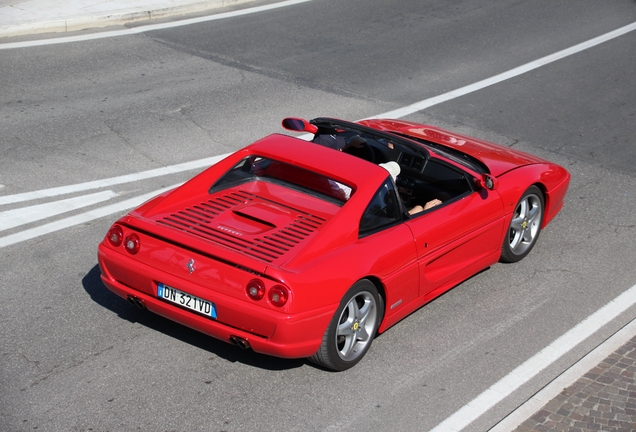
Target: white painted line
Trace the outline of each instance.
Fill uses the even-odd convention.
[[[223,155],[214,156],[184,163],[159,168],[141,172],[104,179],[66,186],[44,189],[36,191],[4,196],[0,198],[0,205],[9,204],[31,200],[50,197],[79,192],[133,182],[196,169],[213,165],[227,156],[229,154],[221,154]]]
[[[277,9],[311,1],[313,0],[288,0],[282,2],[213,15],[195,18],[165,23],[149,25],[113,31],[101,32],[83,35],[19,42],[0,44],[0,50],[22,48],[76,42],[124,36],[139,34],[155,30],[159,30],[189,25],[198,23],[218,20],[230,18]]]
[[[408,106],[391,111],[371,117],[368,119],[383,118],[400,118],[427,108],[462,96],[509,79],[546,65],[623,35],[629,32],[636,30],[636,22],[626,26],[566,49],[531,62],[505,72],[444,94],[421,101]]]
[[[138,206],[157,195],[161,193],[179,186],[180,185],[173,185],[123,201],[103,207],[85,212],[81,214],[72,216],[30,229],[0,238],[0,248],[8,246],[47,234],[107,216],[116,213],[122,212]]]
[[[628,324],[597,347],[557,377],[533,396],[489,430],[489,432],[508,432],[514,429],[562,392],[564,388],[567,388],[605,359],[612,353],[633,338],[636,333],[636,319]]]
[[[623,312],[636,303],[636,285],[634,285],[561,336],[486,390],[434,428],[430,432],[455,432],[463,429],[535,376],[551,364],[597,331],[604,325],[614,319]]]
[[[48,203],[0,212],[0,231],[37,221],[63,213],[75,210],[105,201],[118,195],[118,194],[110,190]]]

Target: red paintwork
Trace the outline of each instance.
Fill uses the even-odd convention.
[[[380,333],[437,296],[479,271],[499,261],[502,243],[516,203],[530,185],[536,184],[545,192],[546,204],[544,225],[551,221],[562,206],[570,175],[560,166],[515,150],[427,126],[395,120],[367,120],[359,123],[381,130],[401,132],[457,148],[478,158],[488,166],[499,186],[493,191],[482,188],[458,201],[369,236],[358,238],[358,226],[363,211],[387,176],[383,168],[347,154],[283,135],[271,135],[231,155],[179,187],[148,202],[117,221],[125,236],[135,232],[139,237],[141,248],[134,256],[105,240],[99,245],[98,256],[104,284],[121,297],[135,296],[151,311],[219,339],[229,341],[231,335],[246,339],[255,351],[281,357],[307,357],[314,354],[343,295],[356,281],[366,278],[375,283],[384,301],[385,311]],[[352,187],[354,192],[343,207],[273,183],[254,181],[210,194],[211,185],[246,156],[252,154],[286,162],[327,176]],[[214,303],[219,313],[216,321],[157,299],[157,283],[163,283]],[[279,308],[269,303],[266,295],[259,301],[250,300],[246,292],[248,281],[260,278],[268,289],[275,285],[287,286],[290,294],[286,304]],[[182,229],[181,218],[197,221],[197,231]],[[291,237],[282,244],[272,245],[271,236],[279,234]],[[193,259],[197,267],[191,273],[186,264]],[[202,208],[215,208],[213,215]],[[469,176],[480,176],[462,168]]]

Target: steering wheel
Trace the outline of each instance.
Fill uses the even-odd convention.
[[[375,163],[375,153],[369,144],[366,143],[359,147],[350,146],[345,149],[344,152],[351,155],[361,158],[370,162]]]

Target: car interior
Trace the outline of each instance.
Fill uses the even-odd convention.
[[[342,151],[376,164],[394,161],[400,165],[401,170],[395,182],[402,202],[405,208],[411,208],[417,205],[423,206],[428,202],[435,199],[439,199],[445,204],[473,191],[474,187],[473,178],[454,166],[446,163],[442,160],[431,156],[429,152],[414,143],[410,146],[404,144],[402,140],[380,135],[367,130],[355,130],[321,126],[319,123],[316,138],[325,133],[346,144]],[[353,141],[357,145],[347,145]],[[314,137],[314,142],[319,141]]]

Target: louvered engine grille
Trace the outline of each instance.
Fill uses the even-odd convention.
[[[325,219],[319,217],[279,203],[274,203],[287,209],[295,213],[295,218],[289,225],[269,232],[265,235],[259,237],[243,236],[239,233],[213,224],[215,218],[236,206],[250,201],[257,202],[273,203],[267,199],[244,191],[240,191],[211,199],[172,214],[157,221],[157,223],[197,236],[270,263],[281,257],[303,241],[324,223]]]

